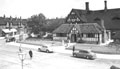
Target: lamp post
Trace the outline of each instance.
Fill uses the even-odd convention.
[[[22,35],[19,35],[19,41],[23,41],[22,40]],[[21,46],[21,42],[20,42],[19,51],[22,52]]]
[[[22,25],[21,27],[22,21],[21,22],[21,17],[20,15],[20,20],[18,25],[19,33],[19,41],[20,41],[24,40],[23,39],[23,35],[21,33]],[[21,42],[20,43],[19,51],[20,50],[21,52]]]
[[[26,56],[26,54],[22,52],[19,52],[18,54],[19,58],[21,61],[21,68],[23,69],[23,62]]]

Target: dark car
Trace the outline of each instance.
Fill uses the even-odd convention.
[[[6,42],[8,42],[15,41],[15,37],[8,37],[10,38],[6,38]]]
[[[94,53],[90,50],[77,50],[79,51],[74,51],[73,54],[74,57],[82,57],[88,59],[95,59],[96,58],[96,54]]]

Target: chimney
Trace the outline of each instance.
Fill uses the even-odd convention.
[[[4,13],[3,17],[5,20],[6,17]]]
[[[10,16],[10,21],[12,21],[12,16]]]
[[[101,20],[101,25],[104,30],[105,30],[104,20],[102,18]]]
[[[105,0],[104,2],[105,6],[104,10],[107,11],[107,1]]]
[[[89,11],[89,2],[86,2],[86,11]]]
[[[103,38],[102,42],[105,43],[107,39],[107,35],[106,30],[104,23],[104,21],[105,20],[101,19],[101,25],[103,29]]]

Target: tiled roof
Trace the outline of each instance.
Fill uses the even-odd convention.
[[[104,22],[106,29],[120,29],[120,8],[116,8],[118,9],[107,9],[107,11],[101,10],[97,10],[93,11],[91,10],[87,12],[86,10],[77,9],[72,9],[72,11],[75,10],[73,11],[77,12],[77,14],[81,17],[84,22],[89,23],[96,23],[100,24],[101,23],[101,19],[105,21]]]
[[[2,29],[0,29],[0,36],[2,36]]]
[[[85,23],[81,24],[63,24],[55,30],[54,29],[53,33],[69,33],[73,27],[77,27],[75,28],[77,29],[79,33],[101,33],[103,30],[101,26],[100,26],[96,23]]]
[[[72,29],[74,25],[72,24],[62,24],[62,25],[58,27],[58,28],[53,31],[53,33],[69,33],[71,29]]]
[[[83,23],[85,24],[81,24],[75,25],[80,33],[101,33],[101,31],[103,31],[102,27],[101,27],[96,23]]]
[[[120,39],[120,31],[117,31],[113,37],[112,38],[116,39]]]

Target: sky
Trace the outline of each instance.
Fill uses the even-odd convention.
[[[89,9],[91,10],[95,10],[104,9],[104,0],[0,0],[0,16],[3,16],[5,13],[6,17],[11,17],[9,16],[15,17],[19,17],[21,16],[23,18],[28,18],[32,16],[32,15],[36,15],[37,14],[42,13],[44,14],[46,18],[56,18],[56,17],[60,18],[65,17],[69,14],[72,9],[72,8],[79,9],[85,9],[85,2],[89,2]],[[107,7],[108,9],[115,8],[120,8],[119,0],[107,0]]]

